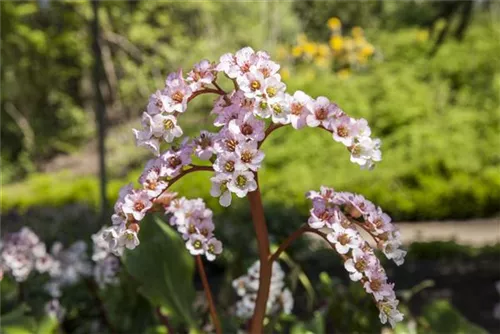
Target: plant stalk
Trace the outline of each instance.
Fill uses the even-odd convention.
[[[260,334],[263,333],[263,323],[266,313],[266,307],[269,294],[272,271],[272,263],[268,259],[270,255],[270,246],[268,236],[268,232],[264,214],[260,190],[259,185],[255,191],[249,192],[247,196],[250,204],[251,213],[257,240],[257,244],[259,253],[260,268],[259,285],[254,313],[251,322],[250,333]],[[255,178],[258,184],[257,174],[256,173]]]
[[[220,323],[215,306],[215,305],[207,278],[201,256],[197,255],[196,257],[196,262],[199,274],[201,278],[206,297],[208,302],[210,314],[212,319],[212,322],[215,328],[217,334],[222,334],[221,324]]]

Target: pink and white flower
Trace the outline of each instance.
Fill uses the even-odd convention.
[[[333,119],[330,125],[330,129],[332,130],[333,134],[333,138],[334,140],[343,144],[348,147],[353,145],[355,138],[356,132],[356,122],[350,117],[345,115],[341,117]]]
[[[181,128],[177,124],[177,120],[175,116],[169,115],[157,114],[152,117],[151,124],[151,132],[154,137],[159,138],[163,138],[167,143],[171,143],[175,138],[182,136],[183,132]]]
[[[191,235],[186,244],[186,248],[189,250],[190,254],[195,256],[204,254],[205,250],[205,239],[202,235],[196,234],[192,234],[194,235]]]
[[[125,197],[122,207],[123,212],[127,215],[131,215],[135,221],[139,221],[143,219],[148,210],[152,207],[152,203],[146,191],[138,190],[126,196]]]
[[[223,248],[221,242],[215,238],[211,238],[204,244],[205,254],[205,255],[208,261],[212,261],[215,260],[216,256],[222,253]]]
[[[162,94],[158,89],[155,93],[150,96],[149,101],[147,107],[147,113],[153,116],[157,114],[173,112],[171,111],[173,110],[167,109],[169,102],[168,97]]]
[[[162,180],[156,171],[152,170],[146,176],[143,183],[142,183],[144,191],[146,191],[147,195],[151,198],[155,197],[159,195],[167,188],[168,184],[168,182]]]
[[[282,99],[284,100],[277,101],[270,105],[271,112],[272,116],[272,122],[278,124],[289,124],[290,122],[290,114],[289,105],[286,100]]]
[[[194,149],[195,155],[199,158],[203,160],[209,160],[215,152],[214,145],[214,140],[215,134],[211,133],[207,131],[201,131],[200,136],[194,139]]]
[[[348,259],[344,262],[344,268],[348,271],[350,279],[354,281],[359,281],[363,277],[365,272],[375,265],[376,261],[378,261],[375,256],[372,252],[366,252],[360,248],[352,249],[352,257]]]
[[[223,207],[227,207],[231,204],[232,196],[227,186],[228,183],[231,179],[231,175],[224,173],[219,173],[210,179],[212,183],[210,192],[211,196],[215,197],[219,197],[219,202]]]
[[[381,161],[380,140],[378,139],[372,139],[369,137],[361,137],[358,142],[354,144],[351,148],[351,156],[350,161],[359,164],[361,167],[369,169],[373,167],[375,161],[376,162]]]
[[[119,236],[118,241],[118,245],[124,247],[128,249],[135,249],[140,243],[136,232],[129,229],[127,229]]]
[[[246,171],[236,171],[233,175],[231,181],[227,183],[227,186],[230,191],[234,193],[239,197],[242,198],[246,196],[248,192],[256,191],[257,187],[257,184],[255,180],[252,172]]]
[[[257,142],[253,141],[240,144],[236,147],[235,153],[239,160],[239,161],[243,168],[249,169],[253,171],[257,171],[261,166],[261,164],[264,158],[265,154],[257,148]]]
[[[264,130],[265,122],[255,118],[252,113],[247,113],[235,120],[230,121],[228,127],[229,131],[236,135],[241,135],[248,139],[253,140],[261,141],[265,135]]]
[[[396,299],[392,300],[385,300],[378,303],[378,305],[380,312],[379,317],[382,324],[389,322],[392,328],[395,328],[397,322],[403,321],[404,315],[396,309],[399,303],[400,302]]]
[[[352,249],[359,248],[360,243],[360,239],[359,234],[355,229],[349,228],[345,229],[338,225],[334,225],[334,230],[326,236],[328,240],[335,245],[335,248],[339,254],[344,254],[348,253]]]
[[[160,158],[165,162],[166,166],[166,175],[170,177],[174,177],[178,175],[181,171],[183,167],[191,163],[191,149],[186,146],[186,147],[176,150],[171,149],[162,154]]]
[[[247,73],[243,76],[238,76],[237,79],[238,84],[241,91],[244,92],[244,96],[247,98],[256,98],[261,96],[264,94],[265,84],[265,79],[262,73],[258,71],[252,71]]]
[[[311,112],[306,118],[306,122],[309,127],[315,127],[319,126],[328,127],[329,122],[331,117],[335,116],[335,108],[326,97],[320,96],[312,103],[311,108]]]
[[[186,81],[190,83],[190,87],[192,91],[196,91],[206,85],[210,84],[214,81],[215,77],[215,72],[213,64],[209,60],[204,59],[194,66],[192,70],[188,73]]]
[[[290,120],[292,127],[296,129],[300,129],[304,127],[307,123],[306,122],[307,116],[312,113],[313,99],[302,91],[296,91],[293,96],[287,95],[287,100],[290,106]]]
[[[235,78],[236,78],[239,73],[239,69],[236,65],[236,60],[234,55],[230,53],[225,53],[227,54],[222,55],[219,60],[219,64],[216,67],[216,71],[223,72],[230,78],[234,79]]]
[[[213,165],[214,170],[219,173],[226,173],[230,174],[236,171],[241,170],[245,170],[245,167],[241,161],[236,153],[220,153],[217,157]]]
[[[176,73],[173,73],[167,78],[165,90],[161,93],[168,97],[168,109],[173,111],[182,113],[186,111],[189,98],[192,94],[192,91],[190,87],[184,80],[182,76],[182,70]]]

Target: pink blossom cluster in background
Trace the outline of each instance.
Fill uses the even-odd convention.
[[[33,274],[47,274],[47,280],[43,288],[52,299],[45,306],[46,313],[61,320],[65,312],[59,300],[63,295],[64,289],[75,285],[92,276],[99,287],[104,288],[109,284],[119,283],[117,275],[120,267],[119,259],[108,251],[108,245],[102,238],[102,230],[93,236],[94,246],[92,259],[94,263],[89,260],[87,252],[87,244],[82,240],[76,241],[65,249],[61,242],[55,242],[50,249],[50,253],[46,249],[46,245],[29,227],[23,227],[20,231],[6,234],[1,243],[0,252],[0,275],[10,275],[18,282],[24,282]]]
[[[233,287],[240,299],[236,304],[236,309],[235,313],[239,318],[246,319],[250,319],[254,312],[257,295],[257,291],[259,286],[260,265],[257,260],[247,271],[246,275],[243,275],[235,279],[232,283]],[[281,311],[286,314],[290,314],[292,312],[294,301],[291,291],[284,285],[285,273],[277,261],[273,263],[269,297],[266,306],[266,314],[270,315]]]
[[[387,275],[374,251],[358,232],[358,228],[363,229],[369,233],[377,243],[377,248],[383,251],[386,257],[393,260],[397,265],[402,265],[406,251],[400,249],[401,244],[400,234],[395,225],[391,224],[391,218],[363,196],[345,192],[337,192],[331,188],[321,187],[320,192],[311,191],[306,195],[313,203],[308,222],[310,227],[326,233],[326,238],[334,247],[344,260],[344,265],[352,281],[361,281],[366,292],[372,295],[380,311],[380,319],[382,323],[388,322],[394,327],[396,322],[403,320],[403,315],[396,309],[399,302],[396,298],[394,290],[394,283],[387,283]]]
[[[53,257],[46,251],[46,246],[32,230],[27,227],[23,227],[20,231],[7,234],[3,239],[1,244],[0,267],[1,276],[3,277],[4,273],[10,273],[18,283],[26,280],[32,271],[43,273],[47,273],[54,267],[55,261]]]

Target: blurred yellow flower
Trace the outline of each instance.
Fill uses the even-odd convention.
[[[328,27],[332,30],[335,30],[340,29],[342,24],[341,23],[340,19],[336,17],[331,17],[327,22]]]
[[[364,56],[362,57],[368,57],[374,54],[375,49],[374,48],[371,44],[367,43],[361,48],[360,53],[362,55]]]
[[[349,35],[342,35],[342,23],[338,17],[332,17],[326,22],[330,30],[330,38],[327,43],[308,39],[308,37],[303,33],[296,36],[297,44],[288,50],[288,55],[286,49],[278,47],[277,49],[278,59],[282,57],[284,59],[291,56],[301,60],[298,62],[314,63],[315,67],[311,70],[304,72],[305,76],[305,80],[313,80],[320,73],[325,70],[334,70],[340,79],[346,79],[352,75],[353,71],[363,68],[365,64],[369,63],[375,52],[375,47],[365,39],[363,27],[355,26],[352,28]],[[291,68],[283,68],[280,72],[285,80],[290,76]]]
[[[344,45],[344,41],[342,36],[338,35],[333,35],[330,39],[329,43],[331,48],[335,51],[337,52],[343,49]]]
[[[356,26],[352,28],[351,33],[354,38],[358,38],[363,36],[364,34],[363,29],[360,27]]]
[[[416,34],[416,37],[417,41],[422,42],[424,42],[428,40],[429,36],[429,31],[425,29],[419,29]]]
[[[317,53],[319,57],[328,57],[330,53],[330,50],[327,44],[322,43],[318,45]]]
[[[354,47],[354,42],[351,37],[346,37],[344,40],[344,48],[349,51],[353,49]]]
[[[316,58],[315,56],[314,62],[318,67],[327,68],[329,67],[329,59],[327,57],[317,56]]]
[[[317,47],[316,43],[308,42],[306,43],[305,43],[303,47],[304,53],[311,57],[313,57],[317,52]]]
[[[349,69],[345,68],[340,70],[337,72],[338,77],[343,80],[349,78],[351,74],[351,71]]]
[[[365,54],[361,53],[358,53],[357,56],[357,62],[360,64],[366,64],[368,60],[368,58]]]
[[[296,58],[301,56],[303,52],[303,47],[298,45],[292,48],[292,56]]]

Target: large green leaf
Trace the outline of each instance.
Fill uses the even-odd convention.
[[[34,333],[36,326],[36,322],[34,318],[26,315],[30,308],[23,304],[17,308],[10,312],[6,314],[1,314],[1,320],[0,333],[5,334],[25,334]]]
[[[186,250],[182,238],[158,217],[144,220],[141,224],[141,230],[139,236],[141,243],[136,249],[125,252],[124,261],[127,270],[140,284],[140,291],[153,305],[163,307],[168,313],[192,328],[196,324],[192,309],[195,293],[193,284],[194,264],[193,259]]]
[[[296,324],[291,328],[290,333],[293,334],[311,334],[326,333],[326,327],[324,315],[321,311],[315,311],[312,319],[307,322],[300,322]]]
[[[487,334],[485,330],[469,321],[446,300],[437,300],[424,308],[421,322],[424,322],[425,333],[444,333],[467,334]]]
[[[52,316],[46,316],[39,322],[36,334],[55,334],[58,332],[59,324],[58,319]]]

